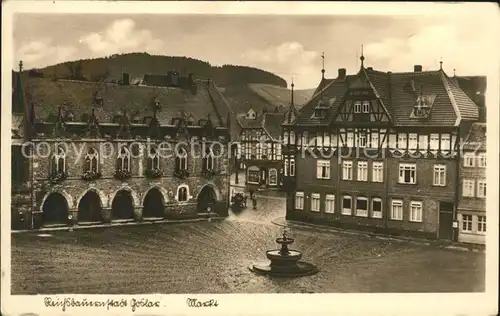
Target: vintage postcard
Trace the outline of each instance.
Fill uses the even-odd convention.
[[[457,4],[273,2],[203,2],[7,1],[2,4],[2,42],[1,313],[8,315],[496,315],[498,290],[498,221],[499,7],[484,3]]]

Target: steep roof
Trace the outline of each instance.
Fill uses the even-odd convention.
[[[267,131],[272,138],[276,140],[280,138],[281,132],[281,124],[283,120],[283,113],[259,113],[255,119],[249,119],[243,116],[239,118],[243,128],[254,129],[259,129],[261,128]]]
[[[343,80],[338,80],[340,79],[330,81],[328,85],[323,88],[322,92],[315,94],[311,100],[301,110],[296,122],[297,125],[306,126],[326,126],[330,124],[340,104],[342,103],[345,92],[350,85],[357,77],[353,75],[349,75]],[[330,106],[326,116],[323,118],[312,118],[313,111],[321,100]]]
[[[228,112],[223,108],[228,107],[216,96],[212,95],[217,92],[210,89],[206,83],[197,82],[197,91],[195,95],[189,90],[177,88],[140,86],[65,80],[54,80],[39,78],[25,78],[24,86],[28,100],[34,105],[35,115],[43,121],[50,120],[57,115],[59,106],[63,106],[65,112],[73,114],[75,121],[80,121],[83,115],[89,115],[94,104],[96,109],[95,113],[99,122],[112,122],[115,115],[119,115],[123,111],[127,112],[131,120],[138,120],[143,121],[144,117],[153,116],[153,103],[158,102],[160,107],[157,113],[157,117],[161,125],[171,124],[172,118],[179,117],[182,113],[190,115],[197,122],[210,116],[213,123],[218,126],[225,125],[226,118],[221,116],[219,112]]]
[[[467,151],[475,151],[473,150],[486,151],[486,127],[487,129],[486,123],[473,123],[466,137],[463,148]]]
[[[347,76],[345,80],[335,79],[322,88],[318,85],[317,92],[309,103],[304,106],[296,124],[308,126],[315,125],[328,125],[332,121],[334,113],[336,113],[346,91],[350,88],[365,88],[372,89],[374,93],[382,102],[383,107],[385,107],[394,125],[399,126],[452,126],[457,124],[462,120],[474,121],[478,119],[478,106],[461,90],[456,82],[448,77],[442,70],[435,71],[395,73],[378,71],[364,67],[355,75]],[[412,118],[412,114],[419,94],[432,95],[433,102],[430,116],[425,120]],[[312,118],[314,108],[321,99],[329,105],[326,117],[322,118]]]

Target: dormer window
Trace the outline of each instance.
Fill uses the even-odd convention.
[[[420,94],[418,96],[414,106],[414,109],[411,115],[412,118],[427,118],[429,115],[433,105],[436,95],[426,95]]]
[[[370,102],[368,101],[363,101],[362,106],[362,112],[365,113],[369,113],[370,111]]]
[[[324,118],[326,115],[326,110],[322,109],[315,109],[313,113],[313,118]]]
[[[354,104],[354,113],[361,113],[361,103],[360,101],[356,101]]]

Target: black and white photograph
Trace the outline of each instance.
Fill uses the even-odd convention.
[[[10,1],[2,4],[2,174],[2,315],[116,314],[165,315],[225,315],[430,314],[497,315],[498,269],[498,135],[499,7],[491,3],[440,4],[289,2],[160,2]]]

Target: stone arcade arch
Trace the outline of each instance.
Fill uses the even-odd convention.
[[[111,220],[125,220],[134,219],[134,200],[133,195],[131,190],[121,189],[115,194],[112,200],[111,209]]]
[[[69,220],[68,218],[69,212],[69,208],[72,204],[72,200],[68,200],[67,194],[60,192],[54,191],[56,192],[49,192],[44,198],[41,208],[43,213],[42,218],[42,225],[69,224]]]
[[[78,202],[78,218],[77,216],[78,223],[90,223],[101,222],[103,221],[102,214],[102,209],[104,206],[103,200],[101,196],[101,192],[94,189],[89,189],[82,195]]]
[[[164,218],[165,205],[167,201],[166,198],[167,192],[162,192],[161,188],[157,187],[153,187],[148,190],[144,196],[143,203],[143,218]]]
[[[209,211],[214,212],[216,202],[220,200],[220,194],[215,186],[209,184],[205,184],[200,190],[197,196],[197,213],[204,213]]]

